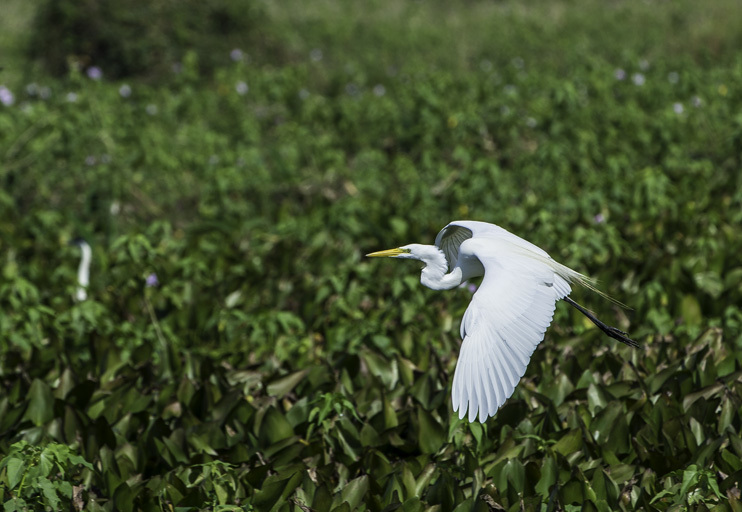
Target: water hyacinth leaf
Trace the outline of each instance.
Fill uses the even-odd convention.
[[[282,413],[273,407],[269,407],[265,414],[261,427],[261,434],[264,435],[271,445],[295,435],[293,429]]]
[[[50,507],[54,510],[59,509],[60,503],[61,501],[57,494],[57,489],[52,481],[45,478],[43,478],[38,481],[38,484],[44,497],[44,501],[46,506]]]
[[[25,414],[24,418],[32,421],[35,425],[40,426],[45,424],[53,418],[53,413],[54,397],[50,387],[44,382],[38,379],[34,379],[29,390],[28,396],[29,404]]]
[[[380,355],[370,351],[364,351],[361,355],[371,374],[381,379],[387,388],[387,389],[391,389],[395,386],[398,379],[397,359],[392,359],[391,362],[384,359]]]
[[[431,414],[419,407],[417,411],[418,427],[417,437],[420,450],[424,453],[436,453],[446,441],[446,436],[444,428],[433,418]]]
[[[724,288],[723,283],[720,277],[717,273],[710,271],[706,272],[700,272],[693,275],[694,279],[697,286],[712,297],[713,299],[717,299],[722,293]]]
[[[541,476],[535,487],[536,492],[540,494],[545,501],[550,495],[552,487],[557,483],[558,475],[558,470],[556,460],[553,456],[545,456],[543,462],[541,469]]]
[[[309,369],[304,369],[281,378],[273,382],[267,386],[267,391],[270,396],[274,396],[278,398],[282,398],[289,393],[306,377],[309,372]]]
[[[682,405],[684,410],[688,411],[692,404],[701,398],[708,399],[721,393],[725,389],[725,385],[722,383],[715,383],[701,390],[687,395],[683,398]]]
[[[568,456],[582,448],[582,433],[580,429],[573,429],[557,441],[553,446],[553,450],[565,456]]]
[[[20,482],[25,470],[25,464],[24,460],[17,458],[10,458],[7,462],[5,467],[7,472],[8,484],[10,490],[14,489],[19,482]]]
[[[364,498],[369,488],[369,477],[365,475],[348,482],[341,492],[341,497],[342,501],[348,503],[350,506],[351,510],[356,510],[359,505],[364,501]]]

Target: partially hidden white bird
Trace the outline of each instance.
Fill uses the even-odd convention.
[[[433,245],[412,244],[366,255],[370,257],[389,257],[421,260],[425,265],[421,275],[421,284],[435,290],[451,289],[474,277],[483,276],[481,284],[474,294],[461,322],[460,333],[463,340],[455,371],[452,389],[452,406],[462,420],[468,414],[468,421],[474,421],[478,414],[480,423],[494,415],[514,391],[537,345],[543,340],[545,332],[552,320],[557,301],[561,299],[575,307],[610,337],[633,347],[639,347],[627,334],[598,320],[594,315],[568,297],[571,292],[570,283],[578,283],[610,299],[595,288],[591,279],[553,260],[544,250],[496,225],[477,221],[453,221],[439,232]]]
[[[81,251],[81,260],[78,269],[78,284],[75,291],[75,299],[81,302],[87,300],[87,289],[89,285],[90,268],[92,255],[92,251],[90,246],[83,238],[76,238],[69,242],[72,245],[79,247]]]

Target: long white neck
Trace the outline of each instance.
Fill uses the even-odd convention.
[[[435,290],[444,290],[453,288],[459,286],[463,280],[462,268],[458,267],[454,268],[452,272],[447,273],[448,265],[444,253],[434,246],[430,246],[432,250],[427,251],[423,254],[417,257],[427,265],[422,269],[421,278],[421,283],[425,286]]]

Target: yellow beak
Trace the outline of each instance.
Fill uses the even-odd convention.
[[[393,248],[395,249],[390,249],[371,253],[366,255],[368,257],[392,257],[409,252],[400,248]]]

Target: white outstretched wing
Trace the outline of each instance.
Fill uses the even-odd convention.
[[[494,414],[512,394],[526,368],[532,354],[552,320],[556,302],[570,293],[569,275],[560,275],[562,266],[550,259],[544,251],[502,229],[509,237],[498,231],[493,232],[494,236],[477,233],[471,238],[458,243],[459,256],[477,258],[485,269],[483,280],[464,315],[461,326],[462,344],[452,386],[452,404],[461,419],[468,414],[469,421],[474,421],[478,415],[481,423]],[[526,243],[526,245],[513,241],[511,237]]]

